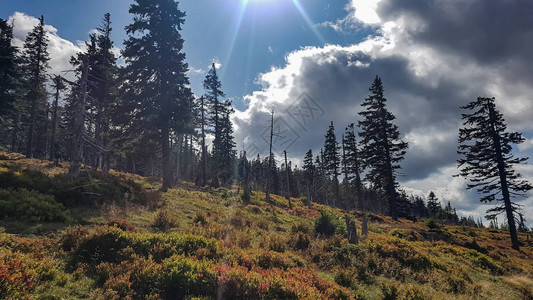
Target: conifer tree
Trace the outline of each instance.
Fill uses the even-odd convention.
[[[185,21],[185,13],[180,10],[177,2],[170,0],[135,0],[131,6],[129,12],[134,15],[134,22],[126,27],[126,31],[129,37],[125,42],[125,48],[123,53],[126,63],[123,79],[126,84],[123,85],[125,102],[128,114],[132,119],[128,123],[137,123],[136,127],[141,130],[136,134],[145,134],[157,136],[162,154],[162,167],[163,183],[162,190],[165,191],[172,186],[172,169],[170,158],[170,139],[172,132],[181,133],[185,131],[185,126],[192,120],[191,109],[193,102],[193,97],[187,76],[188,66],[185,62],[185,54],[183,48],[184,41],[180,32]]]
[[[24,44],[23,59],[25,80],[28,87],[28,92],[26,95],[27,102],[29,103],[29,113],[28,120],[29,126],[26,147],[26,154],[30,157],[34,157],[36,131],[39,129],[38,118],[40,114],[42,117],[46,98],[46,91],[45,87],[46,79],[46,72],[49,67],[48,40],[44,27],[44,16],[41,16],[38,23],[28,35]],[[46,135],[46,132],[41,132],[40,136]]]
[[[495,98],[478,97],[476,101],[472,102],[461,108],[469,112],[462,114],[463,126],[460,130],[458,152],[463,157],[457,161],[460,169],[460,175],[470,180],[467,189],[475,189],[484,196],[479,200],[483,202],[500,202],[498,206],[488,210],[489,218],[494,219],[498,214],[505,213],[510,233],[513,248],[518,250],[519,246],[516,225],[520,207],[511,200],[516,197],[524,197],[529,190],[533,189],[532,185],[521,177],[515,170],[515,166],[524,163],[528,158],[516,158],[512,152],[513,144],[519,144],[525,141],[521,134],[517,132],[508,132],[506,124],[502,114],[495,108]]]
[[[116,64],[116,56],[112,53],[113,45],[111,38],[112,29],[111,24],[110,13],[105,13],[101,26],[97,27],[95,61],[93,64],[93,73],[95,85],[92,91],[93,102],[95,113],[95,124],[94,135],[96,152],[95,163],[95,167],[100,167],[107,171],[108,167],[108,153],[110,125],[110,110],[115,98],[115,91],[118,73],[118,68]]]
[[[388,200],[389,206],[389,213],[396,220],[399,212],[396,176],[396,171],[401,168],[399,164],[404,158],[408,144],[401,140],[397,125],[393,124],[395,117],[386,107],[387,100],[384,96],[384,91],[381,79],[377,75],[369,90],[372,94],[362,102],[362,106],[366,109],[359,113],[363,118],[358,124],[360,128],[359,136],[361,137],[362,148],[360,152],[364,167],[369,169],[366,175],[366,179],[370,181],[376,188],[383,191]]]
[[[332,181],[334,186],[335,192],[335,200],[339,200],[339,186],[338,177],[340,174],[339,166],[340,162],[339,153],[339,145],[336,139],[334,126],[332,121],[325,137],[324,152],[323,156],[324,156],[325,175],[329,177]],[[335,201],[334,201],[332,206],[335,206]]]
[[[428,196],[427,201],[427,207],[431,217],[436,217],[439,212],[440,212],[442,208],[441,205],[433,191],[431,191]]]
[[[20,68],[18,54],[18,49],[13,44],[13,28],[7,21],[0,18],[0,122],[7,121],[8,116],[14,112],[14,105],[17,98],[16,89],[20,74]]]
[[[306,153],[304,158],[303,167],[304,172],[305,176],[305,181],[307,188],[307,197],[308,203],[312,202],[314,197],[314,193],[315,173],[316,168],[313,162],[313,154],[311,149],[309,149]]]
[[[64,80],[60,75],[57,75],[52,78],[52,86],[55,90],[54,95],[54,100],[52,110],[51,138],[50,143],[49,160],[53,161],[56,157],[56,133],[58,125],[58,120],[59,102],[60,94],[66,87]]]
[[[226,101],[222,99],[225,95],[221,89],[222,85],[217,73],[215,63],[213,63],[204,81],[204,88],[206,91],[204,98],[209,104],[210,117],[212,129],[214,135],[213,146],[213,161],[212,166],[213,170],[213,174],[212,186],[217,187],[220,185],[219,179],[225,180],[225,168],[229,167],[228,163],[233,163],[233,159],[230,161],[227,160],[232,157],[234,153],[233,149],[234,145],[233,139],[228,133],[233,131],[229,116],[233,111],[230,101]]]
[[[345,176],[349,183],[355,187],[355,194],[359,205],[359,209],[363,209],[362,200],[362,184],[360,175],[362,170],[359,155],[359,151],[356,139],[355,134],[354,124],[352,123],[346,128],[343,140],[345,151],[344,163],[346,167],[346,174]]]

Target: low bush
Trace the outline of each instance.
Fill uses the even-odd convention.
[[[0,189],[0,217],[7,217],[29,222],[66,222],[71,220],[72,218],[69,211],[61,204],[56,202],[53,196],[45,195],[39,193],[35,191],[31,191],[26,189],[10,189],[12,188],[6,190]]]
[[[474,265],[483,269],[490,271],[491,274],[498,275],[502,273],[502,271],[501,267],[497,264],[489,257],[475,250],[467,250],[466,253]]]
[[[1,257],[0,260],[0,299],[23,299],[28,297],[28,295],[33,289],[38,281],[38,274],[24,263],[22,258],[17,255],[10,252],[6,253],[0,252]]]
[[[321,234],[327,237],[329,237],[335,234],[346,234],[346,226],[345,222],[333,214],[325,211],[321,211],[319,216],[315,219],[315,231],[317,234]]]
[[[355,287],[355,283],[356,277],[357,275],[349,270],[338,270],[335,274],[334,279],[336,283],[342,286],[349,288],[353,288]]]
[[[125,231],[134,232],[136,232],[137,231],[134,225],[131,224],[128,220],[124,219],[112,219],[106,223],[107,226],[120,228],[121,229]]]
[[[178,225],[178,222],[176,218],[172,215],[166,211],[162,210],[160,210],[156,215],[152,223],[152,227],[158,230],[162,231],[166,231]]]
[[[105,203],[111,203],[122,205],[127,202],[150,207],[159,207],[162,202],[159,192],[146,190],[140,185],[131,180],[121,178],[108,173],[98,172],[83,173],[79,178],[73,180],[65,174],[60,174],[53,176],[49,176],[42,172],[30,169],[26,169],[21,172],[13,172],[13,170],[6,172],[0,172],[0,187],[5,189],[9,188],[34,190],[40,193],[53,196],[57,202],[61,203],[68,207],[72,206],[89,205],[97,205]]]
[[[210,298],[215,296],[217,280],[217,274],[215,266],[209,262],[201,261],[181,255],[175,255],[159,263],[157,263],[150,259],[142,258],[137,257],[135,260],[122,262],[118,264],[106,263],[99,264],[96,268],[96,272],[104,290],[113,298],[122,299],[183,299],[189,295],[205,296]]]
[[[432,218],[425,220],[425,222],[426,226],[430,229],[435,230],[441,229],[442,227],[436,219]]]
[[[200,258],[212,258],[216,256],[218,250],[218,246],[215,240],[209,240],[201,236],[177,234],[146,234],[131,232],[126,232],[116,227],[97,227],[95,231],[89,232],[81,228],[74,228],[68,229],[61,239],[62,248],[70,252],[71,256],[79,262],[93,265],[97,265],[103,262],[112,263],[117,263],[130,260],[133,255],[140,257],[147,257],[152,256],[154,260],[161,261],[175,255],[194,256]]]
[[[201,212],[197,212],[193,220],[194,225],[195,224],[202,225],[202,226],[207,224],[208,223],[207,219],[207,215],[205,213]]]
[[[220,266],[216,269],[220,272],[219,278],[223,291],[223,297],[226,299],[353,299],[349,291],[337,285],[327,282],[320,278],[315,274],[305,269],[298,268],[292,269],[286,271],[278,269],[265,270],[259,269],[249,270],[240,266],[234,267]]]
[[[297,237],[294,241],[294,249],[299,250],[305,250],[309,248],[310,244],[310,239],[307,235],[300,233],[299,233]]]

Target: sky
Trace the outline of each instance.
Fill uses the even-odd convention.
[[[323,145],[326,131],[330,122],[334,122],[338,139],[349,123],[357,123],[361,103],[368,94],[368,89],[376,74],[382,78],[389,107],[395,115],[402,137],[410,146],[399,177],[400,185],[407,193],[426,196],[433,190],[444,204],[448,201],[463,215],[483,217],[492,204],[480,205],[478,193],[465,190],[465,181],[457,176],[457,143],[461,107],[479,96],[495,97],[497,106],[504,115],[510,130],[522,132],[527,140],[515,149],[517,156],[531,156],[533,152],[533,84],[533,61],[530,56],[533,51],[533,2],[528,0],[485,1],[481,0],[195,0],[180,2],[179,7],[187,13],[183,34],[193,91],[199,96],[203,93],[202,82],[210,65],[216,62],[226,96],[233,101],[237,111],[232,118],[235,128],[235,137],[239,150],[244,149],[251,155],[268,153],[267,135],[271,110],[275,111],[275,149],[278,156],[284,149],[295,164],[300,165],[305,152],[311,148],[316,154]],[[109,11],[113,24],[113,38],[118,56],[126,35],[124,28],[132,19],[128,11],[131,0],[91,1],[27,0],[23,1],[1,0],[0,17],[14,20],[16,37],[21,41],[43,13],[50,39],[51,73],[69,69],[68,57],[81,49],[90,32],[98,26],[103,15]],[[515,200],[525,206],[524,213],[529,225],[533,224],[533,194],[527,198]],[[531,162],[517,169],[523,176],[533,182],[533,166]]]

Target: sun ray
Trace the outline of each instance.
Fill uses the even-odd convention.
[[[235,29],[232,36],[226,57],[223,63],[228,64],[231,57],[233,53],[236,41],[238,37],[241,27],[242,22],[248,5],[249,0],[241,0],[241,4],[238,12],[235,25]],[[221,73],[221,76],[225,75]]]
[[[296,8],[304,19],[308,26],[313,32],[316,37],[322,44],[326,43],[325,39],[321,33],[318,30],[315,24],[312,22],[307,13],[300,3],[299,0],[292,0],[292,1]]]

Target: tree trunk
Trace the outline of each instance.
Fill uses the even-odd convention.
[[[207,184],[207,149],[205,139],[205,114],[204,97],[201,97],[201,130],[202,140],[201,144],[202,152],[202,166],[201,185],[204,186]]]
[[[270,202],[270,198],[271,180],[272,160],[272,152],[273,132],[274,112],[275,111],[272,111],[271,122],[270,133],[269,154],[268,164],[267,177],[266,201],[268,203]]]
[[[82,89],[82,93],[81,97],[79,97],[77,105],[77,110],[75,118],[75,141],[72,160],[69,171],[69,176],[72,178],[77,178],[80,174],[83,156],[83,148],[84,144],[83,139],[84,128],[85,114],[85,105],[87,97],[88,75],[88,71],[89,65],[87,56],[83,58],[82,77],[81,85]]]
[[[57,123],[58,103],[59,97],[59,87],[56,91],[55,95],[55,99],[53,105],[53,112],[51,128],[51,132],[50,149],[49,160],[54,162],[55,158],[55,151],[56,153],[55,144],[56,135]]]
[[[496,155],[497,164],[504,203],[512,244],[512,248],[519,251],[520,247],[516,227],[514,216],[514,213],[511,202],[507,178],[506,167],[503,157],[502,153],[501,144],[500,138],[496,131],[495,126],[495,111],[493,106],[489,103],[489,114],[491,122],[491,131],[494,143]]]
[[[354,221],[350,220],[349,216],[347,215],[345,215],[345,219],[347,231],[347,235],[349,243],[352,244],[358,244],[358,239],[356,226]]]
[[[163,125],[161,133],[162,145],[163,163],[162,161],[163,167],[163,180],[162,191],[164,192],[168,191],[168,189],[172,187],[172,174],[170,161],[170,157],[169,124],[169,120],[163,120]]]

